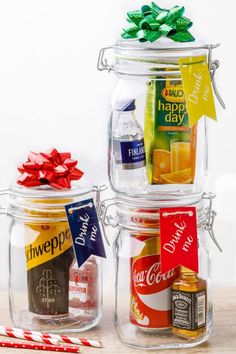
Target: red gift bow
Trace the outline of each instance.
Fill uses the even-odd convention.
[[[78,161],[71,159],[71,154],[67,152],[65,153],[60,153],[54,148],[46,153],[38,153],[30,152],[28,156],[28,161],[19,165],[18,169],[21,174],[21,176],[17,179],[17,183],[26,187],[33,187],[43,185],[49,185],[58,189],[71,188],[71,180],[78,180],[85,174],[76,167]]]

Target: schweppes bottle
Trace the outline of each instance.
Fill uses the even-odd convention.
[[[69,269],[74,257],[74,252],[72,246],[72,241],[69,226],[65,218],[65,213],[62,209],[50,211],[50,207],[45,210],[26,210],[27,214],[34,215],[33,221],[37,216],[40,220],[25,223],[25,239],[26,245],[25,249],[26,259],[28,290],[29,310],[40,317],[65,316],[68,314],[68,297]],[[59,200],[55,203],[63,203]],[[43,202],[50,203],[50,200]],[[55,221],[60,219],[64,221]]]

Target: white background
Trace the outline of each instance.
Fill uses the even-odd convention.
[[[115,81],[113,74],[101,73],[96,70],[97,57],[100,48],[114,43],[125,23],[125,15],[127,11],[137,9],[144,1],[124,0],[77,1],[45,0],[0,0],[0,117],[1,121],[0,138],[0,187],[8,186],[16,177],[17,173],[16,169],[17,163],[25,159],[29,150],[42,151],[54,146],[61,150],[69,150],[79,158],[79,165],[94,184],[106,183],[106,134],[109,96]],[[214,285],[236,285],[236,163],[235,159],[236,143],[235,68],[234,58],[236,42],[233,33],[236,19],[233,1],[223,2],[219,0],[177,1],[159,0],[158,4],[162,7],[169,7],[177,4],[186,6],[186,16],[192,18],[195,24],[194,28],[210,43],[221,42],[221,47],[215,51],[214,57],[220,60],[221,66],[216,75],[218,87],[227,105],[226,112],[218,106],[218,123],[210,122],[209,153],[210,160],[208,189],[217,193],[216,207],[218,212],[215,228],[217,237],[224,251],[221,255],[213,249],[214,259]],[[7,244],[5,217],[1,217],[0,252],[0,288],[4,289],[7,285]],[[107,277],[111,267],[111,252],[107,251],[110,258],[105,264],[105,288],[110,286],[111,277]]]

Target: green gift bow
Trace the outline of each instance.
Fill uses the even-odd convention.
[[[133,11],[128,13],[127,16],[128,16],[127,21],[132,25],[124,30],[121,35],[124,39],[137,39],[141,42],[149,41],[153,42],[162,37],[167,37],[177,42],[190,42],[196,40],[188,30],[193,24],[191,20],[183,16],[185,9],[184,7],[176,6],[173,7],[169,10],[160,8],[153,1],[150,6],[146,5],[142,6],[141,10]]]

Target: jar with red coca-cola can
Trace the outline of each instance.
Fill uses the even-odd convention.
[[[197,196],[169,199],[155,200],[155,196],[149,196],[143,199],[129,197],[123,194],[118,194],[112,199],[104,200],[101,205],[101,213],[104,225],[114,227],[117,231],[114,246],[115,268],[115,325],[121,342],[129,346],[141,349],[155,349],[185,347],[191,347],[199,344],[207,340],[210,334],[212,326],[211,261],[209,234],[216,243],[212,227],[215,214],[212,208],[212,201],[213,195],[204,193]],[[175,214],[183,214],[185,210],[195,210],[196,217],[198,270],[197,277],[205,287],[204,299],[199,297],[199,310],[201,305],[201,315],[205,322],[205,327],[199,332],[190,331],[184,336],[179,335],[178,331],[173,330],[173,286],[177,283],[184,268],[179,265],[165,272],[162,271],[161,237],[160,218],[163,209],[173,210]],[[181,318],[182,311],[186,311],[186,305],[184,301],[185,292],[182,292],[183,299],[177,300],[178,314]],[[195,293],[199,296],[203,294],[196,288]],[[206,200],[210,203],[207,207]]]

